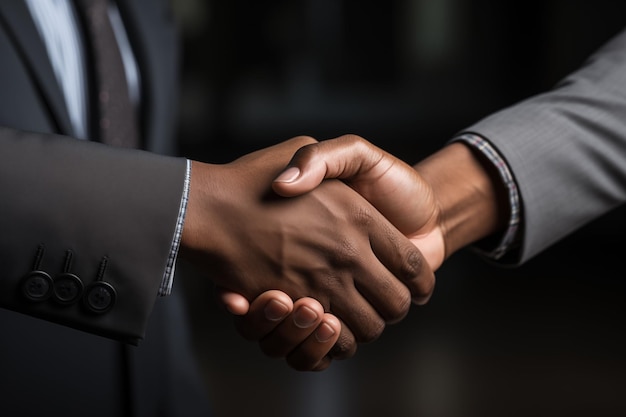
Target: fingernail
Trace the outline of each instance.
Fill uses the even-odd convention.
[[[303,328],[308,328],[316,322],[318,317],[316,312],[310,308],[305,306],[301,306],[294,314],[294,322],[298,327]]]
[[[279,321],[285,318],[289,312],[289,308],[283,303],[276,300],[272,300],[268,302],[264,309],[264,313],[266,318],[271,321]]]
[[[294,181],[299,177],[300,173],[300,172],[299,168],[295,167],[289,167],[278,176],[274,181],[275,182],[281,182],[290,183]]]
[[[322,323],[318,328],[315,333],[315,336],[318,341],[322,343],[327,341],[332,338],[335,334],[336,333],[334,329],[329,325],[326,323]]]

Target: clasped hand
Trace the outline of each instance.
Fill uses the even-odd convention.
[[[257,340],[266,354],[285,358],[292,367],[303,370],[325,369],[332,360],[350,357],[355,353],[357,344],[372,341],[379,337],[386,324],[397,322],[407,314],[411,301],[420,304],[428,301],[434,286],[434,270],[442,263],[445,253],[442,234],[439,228],[437,205],[428,185],[411,167],[356,136],[346,136],[335,140],[318,143],[311,138],[300,137],[248,155],[226,165],[193,164],[190,197],[182,243],[182,253],[202,265],[219,289],[221,302],[236,316],[238,331],[248,339]]]

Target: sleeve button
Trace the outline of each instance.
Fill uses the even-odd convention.
[[[86,308],[92,312],[98,314],[102,314],[110,310],[114,305],[116,298],[116,292],[113,286],[106,282],[98,281],[100,282],[95,282],[88,287],[86,291],[84,300]]]
[[[53,280],[48,274],[42,271],[32,271],[21,281],[21,290],[23,295],[29,300],[35,302],[39,302],[47,300],[51,295],[53,291]]]
[[[56,301],[62,304],[71,304],[77,301],[83,292],[84,287],[82,282],[78,276],[68,273],[64,273],[54,278],[54,297]]]

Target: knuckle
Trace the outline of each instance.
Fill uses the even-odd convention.
[[[364,166],[374,166],[384,157],[384,153],[380,149],[370,142],[360,136],[353,134],[346,134],[338,139],[341,146],[346,149],[350,149],[354,155],[360,155],[363,161],[368,161]]]
[[[343,238],[340,239],[332,252],[328,254],[328,258],[331,264],[337,272],[332,276],[336,278],[345,274],[339,273],[339,271],[345,272],[344,269],[352,267],[360,257],[360,250],[355,246],[353,240]]]
[[[297,150],[294,156],[294,160],[308,160],[313,159],[319,154],[320,150],[317,142],[308,142]]]
[[[374,215],[372,211],[368,206],[359,203],[356,204],[353,210],[354,214],[354,220],[357,225],[366,230],[374,221]]]
[[[435,275],[425,261],[422,255],[416,248],[408,251],[403,257],[402,267],[400,271],[401,276],[399,278],[409,285],[413,304],[425,304],[433,293],[435,284]]]
[[[352,334],[346,334],[347,332],[342,331],[339,338],[335,344],[332,348],[329,353],[330,358],[337,360],[342,360],[347,359],[353,357],[356,353],[358,347],[355,339]]]
[[[301,136],[297,136],[292,139],[293,140],[297,143],[302,146],[306,146],[312,144],[318,143],[318,141],[314,138],[310,136],[304,135],[299,135]]]
[[[396,302],[394,302],[387,318],[387,322],[392,323],[398,322],[404,318],[408,313],[412,304],[412,300],[410,292],[405,287],[405,291],[402,291],[396,298]]]
[[[370,326],[361,333],[357,339],[357,343],[370,343],[378,339],[382,334],[384,330],[386,325],[383,320],[378,320],[374,325]]]
[[[345,134],[338,138],[338,141],[343,143],[341,144],[343,145],[357,146],[361,146],[361,144],[366,144],[367,142],[365,139],[358,135],[354,134]]]
[[[400,265],[400,270],[399,272],[401,276],[397,277],[406,282],[410,281],[423,275],[425,267],[424,263],[424,259],[421,253],[415,247],[411,247],[402,255]]]

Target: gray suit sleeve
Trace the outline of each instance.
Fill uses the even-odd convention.
[[[161,156],[141,151],[115,148],[65,137],[24,132],[0,128],[0,307],[20,312],[107,337],[135,344],[142,338],[165,270],[181,201],[186,165],[185,159]]]
[[[505,261],[518,264],[530,258],[585,224],[611,210],[626,201],[626,30],[615,37],[588,59],[581,69],[568,76],[551,91],[531,98],[486,118],[465,130],[486,137],[507,161],[515,177],[521,195],[523,220],[520,250]]]

